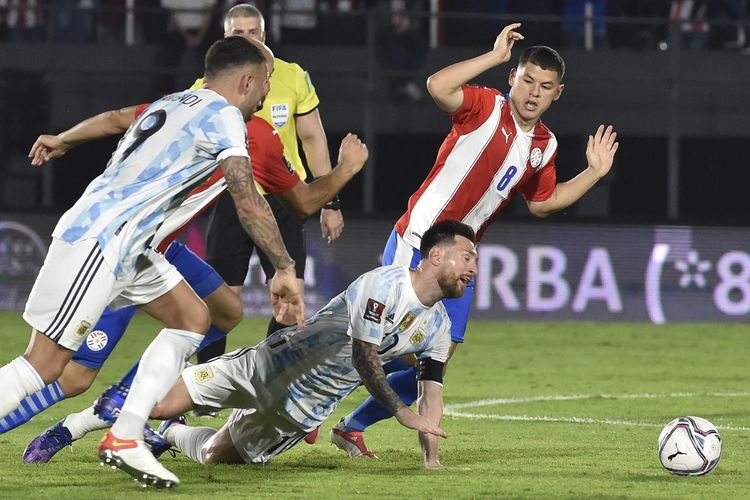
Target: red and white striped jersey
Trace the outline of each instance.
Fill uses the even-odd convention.
[[[528,201],[544,201],[553,194],[556,184],[555,158],[557,150],[557,139],[542,122],[538,121],[531,132],[524,132],[516,124],[507,101],[500,91],[482,86],[463,85],[463,104],[452,116],[452,128],[440,147],[434,166],[420,187],[409,199],[406,213],[396,222],[395,228],[405,241],[415,248],[419,248],[421,236],[431,225],[442,220],[450,219],[462,221],[475,229],[479,241],[487,226],[507,204],[515,192],[520,191]]]

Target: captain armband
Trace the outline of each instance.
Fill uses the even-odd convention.
[[[427,380],[436,382],[442,384],[443,382],[443,375],[445,363],[428,358],[420,358],[418,366],[418,380],[422,381]]]

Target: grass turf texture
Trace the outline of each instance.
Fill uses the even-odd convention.
[[[352,460],[327,443],[331,426],[366,396],[362,388],[344,402],[325,424],[317,445],[301,444],[264,466],[202,466],[180,455],[161,459],[183,482],[176,491],[142,491],[126,474],[99,467],[94,449],[104,432],[97,432],[61,451],[48,465],[24,466],[20,459],[24,447],[35,436],[69,412],[80,410],[123,373],[159,328],[143,315],[136,315],[131,328],[88,393],[57,405],[24,426],[0,436],[0,493],[3,498],[131,498],[137,494],[186,498],[243,498],[254,497],[303,498],[477,498],[481,497],[550,498],[746,498],[750,487],[750,407],[747,360],[750,344],[749,325],[671,325],[567,323],[512,323],[474,322],[469,325],[468,342],[459,348],[446,377],[445,398],[446,405],[472,404],[453,411],[474,416],[446,416],[442,423],[450,438],[441,442],[442,471],[424,471],[415,434],[391,420],[369,429],[366,442],[382,457],[379,461]],[[660,467],[656,454],[656,440],[662,425],[675,417],[688,414],[705,417],[719,427],[724,445],[722,461],[710,475],[702,477],[674,477]],[[0,337],[4,343],[0,360],[3,364],[26,349],[29,330],[17,313],[0,313]],[[266,319],[246,319],[229,338],[229,349],[258,342],[265,330]],[[217,426],[224,420],[188,419],[191,424]],[[478,407],[473,401],[497,400]],[[579,396],[567,400],[552,396]]]

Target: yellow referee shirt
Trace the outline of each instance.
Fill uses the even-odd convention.
[[[270,80],[270,90],[264,102],[263,107],[256,115],[264,119],[276,129],[284,147],[284,156],[291,162],[300,178],[306,181],[307,175],[300,156],[297,135],[295,117],[309,113],[315,110],[320,103],[314,87],[307,72],[295,63],[291,63],[275,58],[274,71]],[[200,88],[203,84],[203,79],[199,78],[190,89]]]

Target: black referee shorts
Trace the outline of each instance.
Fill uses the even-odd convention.
[[[266,255],[258,249],[239,221],[234,203],[229,192],[225,191],[215,203],[209,218],[206,237],[206,260],[218,273],[229,286],[240,286],[244,283],[249,267],[249,261],[254,249],[257,250],[261,265],[269,281],[274,274],[275,269]],[[306,247],[304,229],[304,220],[297,217],[288,210],[275,198],[269,195],[265,197],[276,219],[283,240],[289,254],[295,260],[296,274],[299,279],[304,279],[306,255]]]

